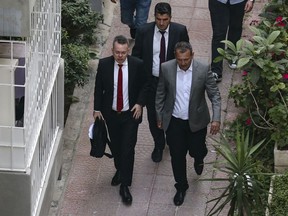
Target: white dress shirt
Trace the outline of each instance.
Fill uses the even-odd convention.
[[[183,120],[188,120],[189,118],[189,104],[190,96],[192,81],[192,61],[191,64],[188,70],[184,71],[177,66],[176,85],[176,95],[175,102],[172,115],[177,118],[179,118]]]
[[[159,72],[160,64],[159,66],[160,61],[160,57],[159,59],[160,53],[160,44],[162,35],[160,32],[159,28],[155,25],[154,31],[153,42],[153,58],[152,75],[158,77],[159,77]],[[165,41],[165,46],[166,52],[165,50],[165,55],[167,55],[168,40],[169,30],[169,25],[165,31],[164,35]]]
[[[122,111],[126,111],[129,110],[129,106],[128,87],[128,62],[126,57],[126,59],[122,65],[122,74],[123,80],[122,78],[123,96],[123,107]],[[117,62],[115,60],[114,67],[114,87],[113,100],[112,109],[116,111],[117,111],[117,95],[118,79],[118,75],[119,67]]]

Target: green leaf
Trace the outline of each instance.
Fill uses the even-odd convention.
[[[247,48],[251,51],[255,50],[254,49],[254,47],[251,41],[247,40],[245,42],[246,49]]]
[[[278,90],[278,86],[276,85],[274,85],[270,87],[270,91],[272,92],[276,92]]]
[[[274,31],[268,36],[267,40],[268,42],[268,44],[272,44],[279,35],[280,33],[280,31]]]
[[[225,54],[226,54],[224,49],[220,48],[217,48],[218,53],[223,56],[225,56]]]
[[[256,35],[261,35],[261,33],[259,29],[254,26],[250,26],[250,30]]]
[[[219,61],[223,60],[224,57],[222,56],[218,56],[212,61],[215,63],[219,62]]]
[[[271,28],[271,23],[269,21],[265,20],[263,22],[267,27]]]
[[[260,36],[254,36],[252,37],[254,40],[255,41],[259,44],[264,45],[264,38],[263,38]]]
[[[238,60],[237,64],[237,68],[242,68],[244,66],[250,61],[251,57],[244,57],[246,58],[242,58]]]
[[[250,74],[251,81],[254,85],[259,81],[260,77],[260,72],[256,70],[252,70],[248,73]]]
[[[263,69],[264,65],[264,63],[263,59],[256,59],[255,58],[254,63],[262,69]]]
[[[236,49],[237,51],[241,50],[243,43],[244,45],[244,41],[245,40],[241,39],[237,41],[236,45]]]
[[[285,89],[286,86],[285,85],[283,82],[281,82],[278,84],[278,88],[281,89]]]
[[[230,42],[232,41],[226,40],[225,40],[221,41],[221,42],[226,44],[228,49],[231,49],[229,50],[234,51],[232,52],[236,54],[237,52],[236,48],[234,44],[235,43]]]

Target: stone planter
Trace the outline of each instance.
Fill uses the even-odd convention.
[[[275,144],[274,151],[274,172],[277,173],[284,173],[285,170],[288,170],[288,150],[280,150],[277,148],[277,144]]]
[[[288,192],[287,185],[286,187],[288,180],[287,175],[287,171],[286,173],[273,175],[271,178],[270,186],[268,198],[268,205],[271,208],[275,208],[274,211],[270,209],[270,212],[268,207],[266,209],[265,216],[274,216],[287,215],[287,205],[283,203],[287,203]],[[275,215],[275,210],[276,210],[277,213]],[[275,200],[271,199],[276,199],[276,202]]]
[[[273,182],[275,178],[275,176],[274,174],[271,178],[270,186],[269,190],[268,201],[268,205],[270,205],[272,200],[273,188]],[[265,216],[269,216],[270,215],[269,212],[269,208],[267,207],[266,209]]]

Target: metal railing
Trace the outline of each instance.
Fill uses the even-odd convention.
[[[4,64],[0,62],[0,73],[6,68],[9,80],[0,80],[0,90],[6,89],[7,95],[0,94],[0,99],[5,97],[10,104],[5,107],[7,118],[0,116],[0,171],[21,172],[30,174],[32,180],[31,185],[31,216],[36,214],[45,181],[48,178],[47,173],[48,167],[51,162],[51,157],[59,130],[63,125],[59,125],[58,109],[59,93],[57,76],[59,71],[61,50],[61,0],[36,0],[31,15],[31,25],[30,36],[21,40],[25,41],[0,40],[0,46],[6,47],[6,50],[0,49],[0,58],[6,59]],[[16,94],[18,90],[22,90],[25,99],[24,106],[24,115],[21,123],[16,121],[15,103]],[[21,70],[22,75],[24,75],[23,81],[19,84],[13,79],[18,77],[20,73],[16,70]],[[63,95],[62,91],[59,95]]]

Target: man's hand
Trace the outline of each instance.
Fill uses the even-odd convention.
[[[133,114],[133,118],[138,119],[141,117],[142,113],[142,106],[138,104],[135,104],[131,110],[131,112],[135,112]]]
[[[111,2],[116,3],[117,3],[117,0],[111,0]]]
[[[93,116],[95,121],[97,117],[98,118],[101,120],[104,120],[104,117],[103,117],[101,112],[99,111],[93,111]]]
[[[212,121],[214,122],[211,122],[210,134],[214,135],[218,133],[220,130],[220,122],[216,121]]]
[[[160,129],[162,129],[162,121],[157,121],[157,127]]]
[[[248,0],[246,3],[244,10],[246,14],[247,13],[249,12],[253,9],[253,5],[254,3],[252,1]]]

